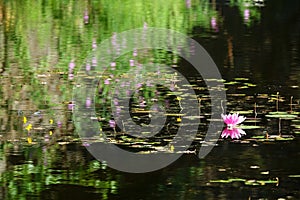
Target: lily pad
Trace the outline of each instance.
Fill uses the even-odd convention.
[[[229,183],[233,182],[229,179],[227,180],[210,180],[211,183]]]
[[[236,89],[246,89],[250,87],[247,86],[241,86]]]
[[[234,78],[234,80],[241,81],[248,81],[250,79],[248,78],[236,77],[238,78]]]
[[[291,124],[293,125],[290,125],[296,128],[296,129],[300,129],[300,125]]]
[[[262,126],[250,125],[243,125],[239,126],[239,128],[244,129],[255,129],[262,128]]]
[[[276,180],[248,180],[240,178],[231,178],[233,179],[229,179],[225,180],[227,179],[214,180],[210,180],[210,183],[223,183],[228,184],[234,182],[244,182],[245,185],[253,185],[251,186],[260,185],[273,184],[277,184],[279,183],[279,179],[277,177]]]
[[[240,82],[232,81],[231,82],[227,82],[223,84],[225,85],[234,85],[239,83]]]
[[[242,182],[246,181],[246,179],[238,178],[233,178],[228,180],[231,180],[231,182]]]
[[[262,135],[263,136],[256,136],[250,137],[253,139],[264,139],[266,137]]]
[[[240,114],[249,114],[253,113],[253,110],[242,110],[240,111],[236,111]]]
[[[300,175],[290,175],[287,177],[296,178],[300,178]]]
[[[252,122],[255,123],[256,122],[260,122],[261,120],[261,118],[247,118],[245,121],[248,123]]]
[[[293,119],[297,117],[297,115],[288,114],[287,112],[271,112],[268,114],[264,116],[267,117],[274,118],[289,119]]]
[[[250,87],[256,87],[256,84],[248,83],[246,83],[244,84]]]
[[[243,97],[241,96],[246,96],[246,94],[240,94],[234,93],[236,94],[227,94],[227,96],[238,96]]]

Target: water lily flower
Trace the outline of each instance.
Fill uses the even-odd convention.
[[[223,138],[225,137],[226,139],[229,135],[232,139],[236,139],[234,138],[238,139],[241,138],[242,135],[246,135],[245,131],[240,128],[235,128],[229,129],[228,127],[226,128],[222,131],[221,137]]]
[[[238,113],[233,113],[235,114],[231,114],[225,115],[221,114],[222,117],[224,122],[227,126],[227,129],[231,130],[235,128],[236,128],[237,125],[243,122],[246,118],[247,117],[241,116],[240,117]]]

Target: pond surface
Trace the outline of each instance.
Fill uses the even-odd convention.
[[[227,0],[206,0],[124,1],[63,1],[53,0],[21,1],[0,1],[0,181],[1,185],[0,199],[189,199],[300,199],[300,152],[300,4],[298,0],[283,1]],[[85,61],[101,43],[109,38],[116,49],[123,48],[128,41],[118,41],[115,34],[128,30],[149,27],[169,28],[180,32],[194,39],[206,49],[216,64],[222,76],[222,80],[208,80],[217,84],[215,90],[222,89],[218,84],[224,84],[227,100],[219,104],[227,108],[226,113],[238,112],[247,117],[242,127],[247,134],[240,139],[220,138],[210,153],[202,160],[197,155],[202,144],[210,121],[219,119],[211,119],[211,102],[205,82],[187,61],[169,52],[160,50],[133,50],[113,61],[108,69],[102,72],[103,82],[99,81],[95,100],[92,96],[83,100],[88,108],[93,100],[101,134],[106,135],[111,143],[129,151],[147,154],[156,152],[175,153],[176,145],[170,144],[185,117],[180,116],[181,100],[190,96],[176,97],[187,89],[176,84],[180,74],[164,72],[163,80],[157,78],[155,69],[148,74],[151,79],[142,81],[137,74],[144,63],[161,63],[171,66],[183,75],[195,91],[199,102],[200,120],[197,134],[192,144],[177,161],[165,168],[153,172],[138,174],[121,172],[109,167],[106,162],[99,162],[87,151],[86,147],[103,141],[99,134],[81,134],[84,126],[74,125],[74,112],[73,89],[82,66],[88,74],[102,61],[98,57]],[[114,123],[117,118],[110,113],[113,109],[117,110],[121,102],[112,97],[112,91],[121,93],[124,86],[116,80],[121,78],[128,83],[137,79],[141,81],[136,92],[130,96],[131,116],[135,124],[125,123],[121,125],[128,130],[136,125],[149,124],[153,98],[158,100],[167,114],[166,122],[157,135],[143,139],[133,137]],[[165,86],[163,81],[169,84],[170,88]],[[135,67],[137,71],[129,71]],[[191,110],[195,105],[189,105]]]

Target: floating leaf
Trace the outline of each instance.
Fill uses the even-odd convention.
[[[268,175],[269,173],[269,171],[264,171],[266,172],[261,172],[260,174],[264,175]]]
[[[264,136],[253,136],[250,138],[257,139],[264,139],[266,137]]]
[[[239,126],[239,128],[244,129],[255,129],[262,128],[262,126],[248,125],[243,125]]]
[[[176,116],[181,117],[179,116],[184,116],[186,114],[174,113],[167,113],[163,115],[168,116]]]
[[[235,93],[237,94],[229,94],[226,96],[241,96],[239,97],[243,96],[246,96],[246,94],[239,94]]]
[[[287,177],[296,178],[300,178],[300,175],[290,175]]]
[[[297,117],[297,115],[288,114],[287,112],[271,112],[268,114],[264,116],[267,117],[274,118],[289,119],[293,119]]]
[[[239,83],[240,82],[232,81],[231,82],[227,82],[223,84],[225,85],[234,85]]]
[[[285,135],[284,137],[283,135],[281,136],[275,137],[275,140],[282,141],[290,140],[294,140],[295,139],[294,136],[290,135],[290,136]]]
[[[246,83],[244,84],[250,87],[256,87],[256,85],[251,83]]]
[[[262,120],[259,118],[256,119],[252,118],[254,119],[247,118],[245,121],[249,123],[261,122],[260,121]]]
[[[234,178],[232,179],[228,179],[232,182],[242,182],[246,181],[246,179],[238,178]]]
[[[242,111],[237,111],[237,113],[242,114],[252,114],[253,112],[253,110],[242,110],[244,111],[240,110]]]
[[[241,81],[248,81],[250,79],[248,78],[236,77],[238,78],[234,78],[234,80]]]
[[[229,183],[233,182],[229,179],[230,180],[210,180],[211,183]]]
[[[248,89],[250,87],[246,86],[242,86],[238,87],[238,89]]]

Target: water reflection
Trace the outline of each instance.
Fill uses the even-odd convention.
[[[288,175],[299,175],[298,158],[300,125],[299,120],[300,98],[299,55],[300,39],[299,1],[224,1],[218,0],[208,1],[180,0],[136,2],[132,0],[125,1],[120,8],[120,1],[32,1],[0,1],[0,11],[0,174],[1,190],[0,195],[2,199],[106,199],[114,198],[131,199],[220,199],[298,198],[300,194],[298,190],[299,180]],[[99,90],[99,119],[102,129],[123,147],[143,152],[160,150],[159,147],[168,143],[173,136],[181,120],[180,116],[169,116],[170,123],[155,140],[135,141],[126,135],[119,134],[115,139],[111,133],[119,132],[113,121],[101,119],[110,119],[109,110],[111,106],[110,99],[102,98],[108,95],[113,80],[118,74],[119,66],[132,67],[139,62],[145,62],[154,57],[173,66],[188,77],[200,100],[201,121],[196,141],[190,149],[190,154],[184,156],[170,167],[148,174],[136,175],[117,172],[96,161],[88,154],[83,146],[98,141],[93,138],[82,143],[74,132],[72,120],[72,111],[76,103],[72,101],[72,89],[76,73],[89,52],[97,48],[97,44],[118,32],[134,28],[151,26],[175,29],[194,38],[209,51],[221,71],[228,95],[227,104],[229,112],[238,112],[248,117],[245,123],[247,135],[239,143],[228,140],[221,140],[208,157],[201,161],[193,154],[200,146],[210,118],[210,101],[204,81],[183,60],[166,52],[156,52],[132,50],[130,56],[125,56],[118,61],[111,63],[111,69]],[[214,184],[209,180],[227,180],[233,178],[251,180],[275,180],[279,177],[279,185],[268,184],[257,187],[239,182],[224,184]],[[292,119],[281,120],[265,116],[277,111],[296,116]],[[166,109],[178,109],[178,102],[175,98],[163,99]],[[271,135],[294,135],[292,140],[266,139],[265,130]],[[145,90],[149,97],[138,97],[132,101],[138,106],[156,94]],[[88,73],[100,61],[93,58],[85,67]],[[112,45],[117,49],[125,45],[123,41],[119,43],[112,41]],[[84,100],[87,107],[91,105],[92,96]],[[176,89],[176,83],[171,88]]]

